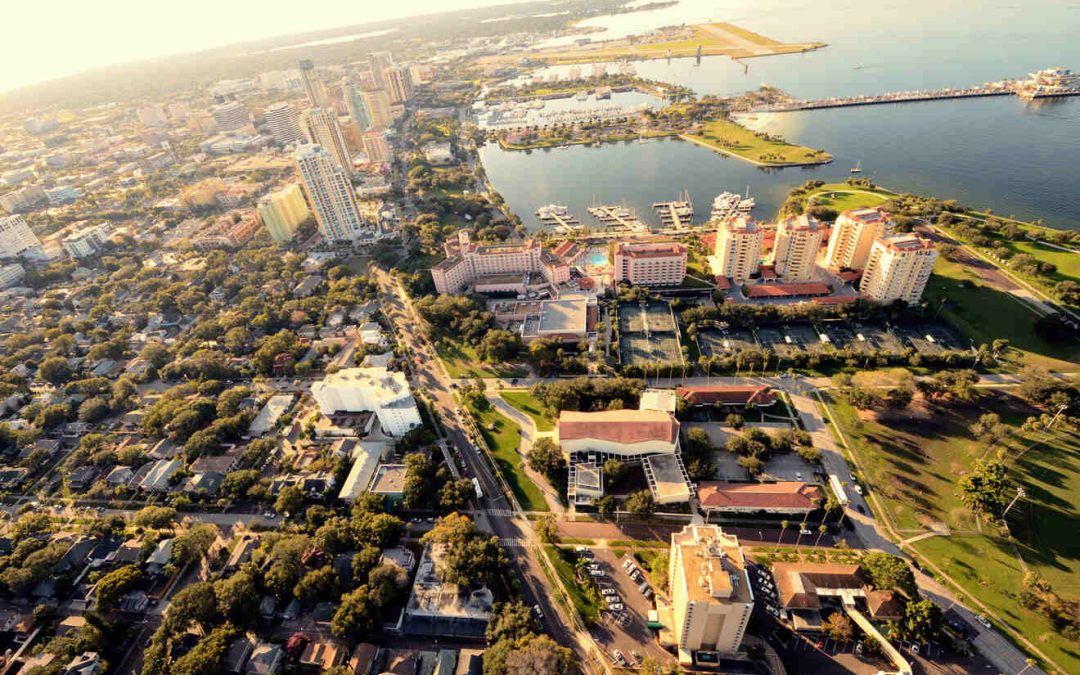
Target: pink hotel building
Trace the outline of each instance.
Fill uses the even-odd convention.
[[[471,284],[484,285],[486,290],[514,290],[523,289],[525,285],[520,278],[511,278],[539,272],[552,287],[570,280],[570,265],[534,241],[529,240],[519,244],[484,245],[472,243],[468,232],[461,231],[456,240],[451,239],[444,244],[447,258],[432,268],[431,273],[437,292],[448,294],[458,294]]]
[[[618,283],[624,281],[634,285],[651,286],[676,286],[682,283],[686,275],[688,251],[684,244],[666,242],[664,243],[621,243],[616,246],[614,257],[614,282]]]

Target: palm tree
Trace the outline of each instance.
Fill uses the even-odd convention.
[[[799,531],[795,548],[796,555],[797,553],[798,555],[801,538],[806,528],[806,517],[810,514],[807,512],[804,516],[803,520],[800,524]]]
[[[828,529],[824,523],[821,523],[818,528],[818,535],[817,539],[814,545],[816,549],[821,539],[827,531]]]
[[[775,550],[778,550],[782,541],[783,536],[785,532],[789,525],[789,521],[783,520],[781,524],[782,529],[779,537],[777,543]]]

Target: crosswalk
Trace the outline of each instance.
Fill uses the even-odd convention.
[[[500,546],[507,548],[523,548],[527,546],[526,542],[522,538],[500,538],[499,541]]]

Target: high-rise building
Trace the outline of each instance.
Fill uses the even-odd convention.
[[[276,192],[266,195],[260,199],[258,206],[258,214],[272,239],[276,242],[283,243],[291,241],[298,226],[306,220],[311,214],[305,201],[302,190],[298,184],[292,184]]]
[[[65,252],[73,258],[80,259],[95,255],[101,251],[108,239],[109,231],[109,225],[103,224],[92,225],[80,228],[62,238],[61,244]]]
[[[307,59],[299,61],[299,68],[303,87],[312,107],[315,108],[330,108],[329,98],[324,86],[315,73],[315,68],[312,61]]]
[[[687,525],[679,533],[672,533],[669,560],[669,588],[672,606],[672,632],[677,642],[679,663],[694,664],[697,651],[735,653],[740,647],[754,605],[744,557],[737,538],[724,533],[717,525]]]
[[[889,214],[880,208],[866,208],[844,212],[837,218],[831,233],[826,254],[825,263],[828,268],[835,271],[843,269],[861,269],[865,267],[872,246],[875,239],[891,232],[892,224]]]
[[[368,111],[366,103],[359,87],[354,83],[346,78],[342,83],[342,92],[347,109],[350,116],[360,131],[367,131],[371,126],[371,117]]]
[[[900,299],[909,304],[918,304],[938,256],[931,241],[912,234],[900,234],[881,237],[874,241],[865,267],[859,291],[874,300],[885,304]]]
[[[145,126],[152,127],[167,127],[169,122],[165,112],[159,104],[152,104],[137,108],[136,115],[140,123]]]
[[[240,102],[236,101],[230,101],[212,107],[211,111],[216,127],[220,131],[234,131],[242,128],[250,124],[250,118],[248,112]]]
[[[36,259],[42,259],[46,257],[41,242],[20,214],[0,218],[0,258],[13,258],[19,256],[24,256]]]
[[[385,71],[394,65],[393,59],[391,53],[383,51],[384,52],[374,52],[369,55],[369,68],[372,80],[377,88],[384,89],[389,88]]]
[[[329,153],[318,144],[304,144],[297,149],[295,157],[308,199],[311,205],[323,237],[330,242],[341,242],[354,241],[363,236],[367,227],[360,214],[356,198],[349,178]]]
[[[353,176],[353,165],[352,158],[340,129],[336,114],[329,109],[313,108],[305,112],[303,119],[308,138],[312,143],[320,145],[327,151],[343,170],[349,179]]]
[[[284,145],[303,142],[305,137],[300,125],[300,116],[296,109],[285,100],[271,105],[266,109],[265,117],[272,135],[277,143]]]
[[[413,91],[413,86],[409,68],[405,66],[393,66],[384,71],[391,102],[403,104],[412,99]]]
[[[823,236],[823,228],[815,218],[806,214],[784,218],[780,221],[777,228],[774,250],[774,266],[776,274],[789,281],[807,281],[814,278],[816,257],[820,249]]]
[[[362,98],[368,112],[372,128],[377,129],[383,129],[388,127],[392,121],[389,96],[385,90],[381,89],[362,90]]]
[[[635,285],[650,286],[676,286],[682,283],[685,277],[688,255],[687,247],[683,244],[669,243],[643,243],[639,244],[621,243],[616,245],[614,257],[614,281],[618,283],[624,281]]]
[[[756,220],[749,216],[740,215],[726,219],[719,223],[714,254],[710,261],[713,274],[731,278],[737,283],[745,282],[750,276],[758,271],[764,238],[763,230]]]
[[[368,157],[368,161],[372,163],[385,163],[389,161],[390,157],[390,148],[385,136],[382,132],[376,131],[367,131],[362,134],[362,140],[364,152]]]

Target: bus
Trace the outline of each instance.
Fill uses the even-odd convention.
[[[471,479],[474,487],[477,499],[483,499],[483,494],[478,478],[474,477]]]
[[[841,506],[845,507],[849,504],[849,500],[838,477],[833,474],[829,474],[829,482]]]

